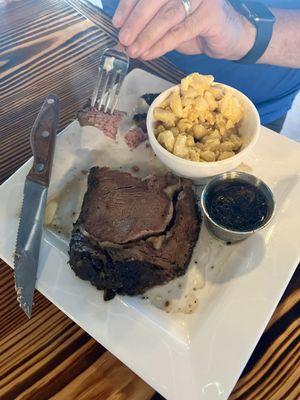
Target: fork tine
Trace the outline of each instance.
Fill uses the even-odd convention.
[[[102,105],[104,101],[104,98],[107,88],[110,77],[111,74],[107,72],[104,69],[102,76],[103,78],[100,87],[99,91],[100,93],[100,98],[98,106],[98,110],[101,110]],[[103,81],[103,86],[102,84]]]
[[[113,97],[114,91],[115,91],[115,87],[117,76],[119,71],[115,70],[114,70],[110,77],[106,99],[104,105],[104,111],[106,114],[109,108],[109,105]]]
[[[95,85],[91,100],[91,106],[94,107],[96,103],[98,96],[100,84],[102,80],[103,76],[103,69],[99,69],[98,72],[96,83],[96,85]]]
[[[112,48],[107,48],[101,55],[99,64],[97,80],[92,96],[91,105],[94,106],[96,105],[98,109],[107,112],[113,113],[117,104],[119,93],[129,66],[129,58],[123,48],[116,47]]]
[[[113,114],[117,105],[119,95],[121,87],[125,77],[125,74],[118,71],[119,73],[117,74],[116,81],[116,88],[113,100],[112,101],[112,105],[110,109],[110,114]]]

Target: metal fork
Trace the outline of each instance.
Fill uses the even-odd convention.
[[[114,46],[116,47],[106,49],[103,53],[100,58],[97,80],[93,93],[91,101],[91,105],[107,113],[113,114],[117,104],[121,87],[129,67],[129,58],[124,49],[121,45]]]

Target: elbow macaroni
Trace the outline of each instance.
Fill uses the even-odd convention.
[[[154,109],[154,118],[157,122],[155,133],[158,142],[170,152],[179,157],[198,162],[210,162],[223,160],[231,157],[239,152],[243,144],[242,139],[238,132],[240,123],[243,117],[243,109],[238,99],[230,92],[219,85],[213,83],[213,77],[194,73],[181,80],[181,85],[175,88],[167,99]]]

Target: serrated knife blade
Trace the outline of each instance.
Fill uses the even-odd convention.
[[[23,199],[17,236],[16,248],[14,257],[15,279],[15,287],[17,294],[17,300],[29,319],[31,316],[34,292],[39,259],[40,247],[42,235],[48,188],[50,180],[55,144],[59,110],[59,101],[57,95],[51,94],[45,100],[33,126],[30,137],[33,154],[33,165],[25,180],[23,195]]]

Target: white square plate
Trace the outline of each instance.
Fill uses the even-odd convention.
[[[86,331],[159,392],[168,399],[211,400],[227,398],[259,339],[290,279],[299,261],[300,255],[298,236],[300,225],[299,203],[300,199],[300,145],[262,127],[261,137],[253,152],[241,168],[263,179],[273,190],[277,204],[276,216],[267,228],[243,242],[232,246],[226,246],[211,238],[203,226],[200,239],[194,254],[199,256],[199,272],[203,277],[203,288],[197,291],[199,305],[194,314],[168,313],[139,298],[118,297],[105,304],[100,293],[88,283],[77,278],[68,265],[67,240],[45,228],[42,243],[36,288]],[[149,148],[143,145],[133,152],[124,150],[122,138],[117,145],[94,128],[83,128],[75,121],[65,129],[58,138],[53,170],[49,199],[68,193],[68,182],[77,180],[81,171],[95,164],[126,168],[142,161],[141,175],[162,169]],[[25,176],[31,167],[31,159],[0,187],[0,256],[12,267],[15,241]],[[122,90],[119,108],[131,112],[141,94],[165,90],[171,84],[142,70],[134,70],[127,77]],[[78,187],[69,199],[72,203],[68,212],[80,208],[84,186]]]

